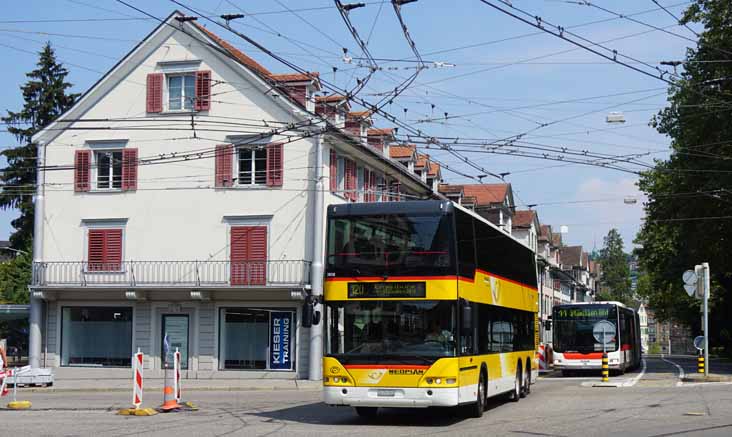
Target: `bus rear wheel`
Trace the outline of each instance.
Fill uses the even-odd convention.
[[[530,366],[526,366],[526,370],[525,375],[523,380],[524,384],[524,386],[522,392],[521,397],[525,397],[529,395],[531,391],[531,370]]]
[[[508,399],[513,402],[518,402],[522,396],[521,397],[522,389],[522,375],[521,366],[519,365],[516,372],[516,377],[513,390],[509,392]]]
[[[378,412],[378,407],[355,407],[356,412],[360,417],[367,418],[371,418],[376,416]]]

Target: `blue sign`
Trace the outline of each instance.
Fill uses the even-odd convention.
[[[293,356],[292,352],[293,312],[285,311],[270,312],[270,343],[269,368],[273,370],[292,370],[293,367],[292,362]]]

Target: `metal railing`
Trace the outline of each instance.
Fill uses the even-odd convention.
[[[310,262],[302,260],[267,260],[259,261],[124,261],[120,263],[92,264],[85,262],[33,262],[32,285],[39,287],[87,287],[106,286],[180,288],[203,287],[237,287],[302,286],[310,282]]]

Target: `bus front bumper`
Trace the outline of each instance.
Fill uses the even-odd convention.
[[[572,370],[593,369],[602,370],[602,360],[566,359],[559,360],[555,359],[554,362],[554,370]],[[620,366],[617,359],[613,360],[609,360],[608,369],[619,370]]]
[[[331,405],[341,405],[375,407],[406,407],[413,408],[437,406],[455,406],[459,404],[458,388],[424,388],[360,387],[330,387],[326,386],[323,391],[325,403]]]

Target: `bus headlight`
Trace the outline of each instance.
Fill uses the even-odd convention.
[[[432,384],[433,381],[432,378],[426,378],[427,385],[428,384]]]
[[[447,378],[446,380],[446,384],[455,384],[457,382],[456,378]]]
[[[435,381],[436,384],[440,384],[441,382],[441,378],[436,378]]]

